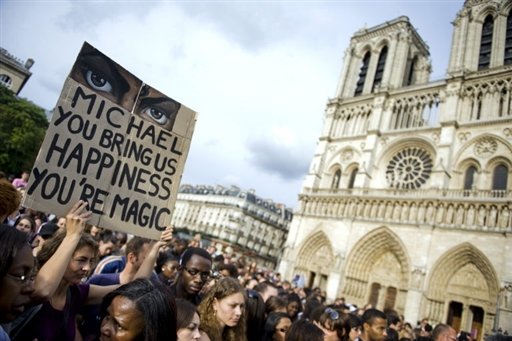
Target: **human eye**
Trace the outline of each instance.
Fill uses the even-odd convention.
[[[189,274],[193,276],[197,275],[199,272],[199,270],[195,269],[188,269]]]
[[[167,114],[163,111],[157,108],[153,107],[146,107],[148,108],[144,108],[141,112],[141,115],[144,115],[151,119],[156,123],[160,125],[166,125],[169,120]]]
[[[94,90],[111,93],[113,92],[113,88],[111,83],[107,80],[107,78],[101,71],[90,68],[85,71],[85,78],[87,82]]]

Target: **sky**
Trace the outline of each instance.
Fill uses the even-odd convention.
[[[442,79],[446,73],[452,36],[452,22],[463,5],[463,0],[417,1],[413,0],[333,1],[82,1],[62,0],[50,1],[0,0],[0,46],[22,60],[33,58],[32,76],[19,95],[50,111],[55,106],[63,86],[83,42],[87,41],[148,84],[199,113],[181,184],[236,186],[246,190],[253,189],[258,196],[296,209],[303,181],[308,171],[323,124],[324,110],[328,99],[334,97],[343,62],[343,56],[353,34],[361,28],[375,26],[402,15],[408,16],[413,25],[430,48],[433,69],[431,80]]]

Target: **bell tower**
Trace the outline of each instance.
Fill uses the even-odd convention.
[[[367,95],[383,90],[389,90],[411,85],[428,83],[431,70],[428,47],[410,23],[408,17],[402,16],[395,19],[369,29],[365,28],[361,29],[355,33],[346,52],[343,69],[336,94],[336,98],[347,98]]]
[[[485,1],[481,0],[466,0],[463,7],[459,12],[453,23],[454,27],[453,33],[452,46],[448,71],[449,76],[455,77],[460,75],[487,69],[491,69],[512,64],[512,17],[511,13],[512,3],[504,1],[490,0]]]

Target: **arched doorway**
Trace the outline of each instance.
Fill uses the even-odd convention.
[[[433,267],[430,276],[424,304],[424,313],[433,323],[447,323],[458,331],[462,330],[470,332],[476,340],[482,340],[483,334],[491,330],[495,312],[496,299],[498,290],[498,282],[496,272],[488,259],[480,250],[468,243],[463,243],[442,255]]]
[[[355,244],[348,257],[343,286],[343,293],[347,300],[360,306],[370,302],[375,307],[382,310],[394,309],[400,313],[404,312],[410,269],[410,262],[400,239],[387,227],[381,227],[369,233]]]
[[[315,233],[304,242],[298,254],[294,274],[304,275],[305,281],[305,285],[312,288],[315,287],[319,287],[323,290],[326,289],[329,273],[333,270],[334,264],[334,255],[331,244],[324,232],[320,231]]]

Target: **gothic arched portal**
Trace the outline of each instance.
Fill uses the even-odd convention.
[[[329,239],[323,231],[318,231],[306,239],[299,251],[295,268],[295,273],[304,275],[306,282],[306,286],[313,287],[319,286],[320,288],[325,289],[326,287],[328,276],[334,267],[335,259],[333,250]]]
[[[463,243],[442,254],[432,268],[429,278],[423,308],[425,316],[435,323],[448,323],[458,330],[478,330],[477,339],[481,339],[483,328],[487,324],[486,330],[490,330],[492,317],[495,313],[496,299],[498,291],[498,280],[496,272],[490,261],[483,253],[470,243]]]
[[[355,244],[348,257],[343,288],[343,292],[349,302],[352,302],[360,306],[369,303],[382,310],[393,309],[403,314],[409,279],[410,262],[402,241],[388,227],[382,227],[370,232]]]

